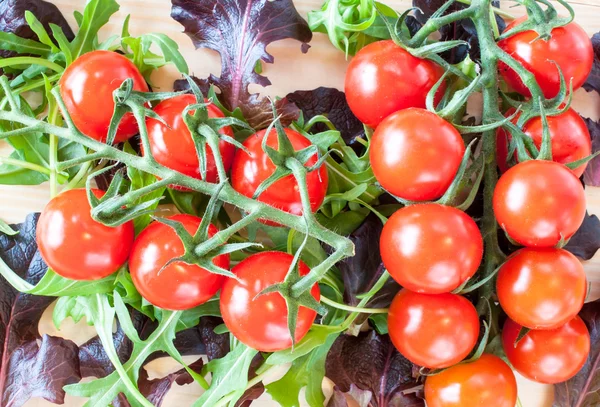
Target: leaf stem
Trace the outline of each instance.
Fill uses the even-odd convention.
[[[321,295],[320,301],[330,306],[338,309],[352,312],[374,314],[387,314],[390,310],[386,308],[371,308],[355,307],[339,303]]]
[[[0,164],[12,165],[16,167],[32,170],[49,176],[51,175],[51,169],[36,164],[21,160],[4,157],[0,157]],[[57,172],[56,176],[58,181],[62,183],[68,180],[66,176]]]
[[[43,66],[53,70],[54,71],[60,73],[65,69],[63,67],[47,59],[43,58],[23,56],[19,57],[15,57],[0,59],[0,68],[19,65],[30,65],[34,64]]]

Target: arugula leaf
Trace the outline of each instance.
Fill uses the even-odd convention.
[[[120,7],[115,0],[90,0],[85,7],[84,12],[80,21],[78,21],[79,29],[71,45],[72,55],[74,59],[87,52],[91,51],[94,47],[94,42],[101,27],[108,23],[110,17],[118,11]]]
[[[337,326],[330,326],[314,324],[309,331],[301,341],[297,343],[293,349],[287,349],[272,353],[265,362],[271,365],[278,365],[292,362],[297,359],[311,352],[316,348],[324,344],[329,340],[331,336],[337,337],[337,334],[340,332],[341,328]]]
[[[179,51],[179,47],[177,43],[166,35],[161,33],[151,33],[147,34],[144,34],[140,37],[142,41],[142,49],[149,49],[152,44],[156,44],[161,51],[164,57],[164,61],[173,63],[180,73],[187,74],[189,73],[189,69],[185,59]]]
[[[0,219],[0,233],[1,233],[8,236],[13,236],[19,233],[19,232],[15,230],[4,221]]]
[[[13,51],[22,54],[32,54],[47,57],[50,53],[51,49],[46,45],[34,40],[20,37],[12,33],[0,31],[0,49],[8,51]]]
[[[40,42],[50,47],[51,51],[54,53],[59,51],[59,50],[54,43],[48,34],[45,28],[42,24],[31,11],[27,10],[25,13],[25,18],[27,22],[32,30],[37,36]]]

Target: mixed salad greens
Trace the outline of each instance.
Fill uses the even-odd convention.
[[[569,107],[575,89],[599,91],[600,37],[587,38],[565,0],[566,18],[545,0],[518,0],[529,16],[515,21],[492,0],[413,0],[415,8],[401,14],[373,0],[330,0],[303,20],[290,0],[172,0],[172,14],[198,48],[210,48],[221,54],[221,75],[195,79],[175,42],[160,32],[131,36],[126,18],[121,34],[100,40],[98,32],[120,8],[114,0],[89,0],[73,31],[55,6],[42,0],[6,0],[0,4],[1,78],[0,137],[15,149],[9,157],[0,158],[0,183],[14,185],[48,184],[53,197],[43,212],[12,226],[0,221],[1,326],[0,405],[21,406],[34,396],[62,404],[66,393],[87,398],[87,406],[160,406],[171,385],[198,382],[205,390],[193,406],[246,406],[265,392],[283,407],[298,406],[302,396],[310,406],[348,406],[347,394],[366,406],[515,406],[517,395],[513,368],[533,380],[556,384],[555,406],[592,406],[599,401],[600,341],[598,301],[583,305],[588,286],[579,258],[590,259],[600,247],[600,220],[586,213],[583,185],[599,186],[600,123],[582,118]],[[307,52],[314,31],[324,33],[350,59],[345,92],[328,88],[300,90],[273,101],[248,92],[249,84],[270,85],[261,64],[274,62],[266,47],[275,41],[291,37]],[[67,317],[93,325],[98,335],[80,346],[67,339],[38,334],[37,322],[54,300],[53,322],[58,328]],[[170,63],[182,73],[172,92],[152,92],[151,72]],[[166,354],[180,363],[182,370],[151,380],[143,365]],[[474,92],[483,94],[482,118],[469,117],[465,103]],[[290,366],[282,377],[266,384],[263,379],[279,365]],[[327,399],[321,388],[325,375],[336,385]],[[163,216],[162,204],[172,204],[180,214]],[[188,366],[182,356],[207,355]]]

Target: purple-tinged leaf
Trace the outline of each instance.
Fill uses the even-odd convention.
[[[600,93],[600,33],[597,33],[592,36],[591,40],[594,53],[594,60],[591,72],[583,86],[588,92],[593,90]]]
[[[597,156],[588,163],[583,176],[584,183],[589,186],[600,186],[600,156]],[[600,152],[600,123],[587,118],[583,118],[588,128],[592,142],[592,153]]]
[[[589,215],[587,212],[582,224],[575,234],[569,240],[567,244],[564,248],[583,260],[590,260],[600,248],[600,221],[596,215]]]
[[[175,372],[160,378],[149,380],[148,375],[145,369],[140,369],[140,376],[138,380],[138,387],[141,393],[156,407],[160,407],[167,393],[171,388],[174,383],[181,385],[189,384],[193,382],[192,376],[188,373],[186,369],[183,368]],[[199,359],[188,367],[195,372],[199,372],[202,369],[203,363],[202,359]]]

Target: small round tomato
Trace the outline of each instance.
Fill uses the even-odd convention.
[[[250,256],[235,266],[232,271],[240,280],[227,279],[221,292],[220,303],[221,314],[226,325],[232,334],[243,343],[252,348],[264,352],[272,352],[292,347],[291,336],[288,327],[288,310],[285,299],[277,292],[259,295],[267,287],[283,282],[293,261],[293,256],[283,252],[263,252]],[[295,341],[298,342],[306,335],[317,314],[314,310],[301,306],[298,313],[295,331]],[[320,298],[319,287],[316,283],[309,292],[318,302]],[[301,260],[298,265],[300,275],[307,275],[310,270]]]
[[[115,106],[113,98],[113,91],[119,88],[126,79],[133,79],[133,90],[145,92],[150,91],[143,77],[135,65],[125,57],[115,52],[99,50],[87,53],[76,59],[64,72],[60,80],[60,94],[75,125],[81,132],[91,138],[105,142]],[[127,113],[120,122],[115,139],[115,143],[123,142],[138,132],[137,122],[131,113]]]
[[[374,128],[378,126],[383,119],[396,111],[412,107],[425,108],[427,94],[442,76],[444,72],[441,67],[432,61],[415,57],[391,40],[384,40],[375,42],[364,47],[352,58],[347,70],[345,80],[345,95],[350,108],[357,118],[365,124]],[[436,104],[444,94],[445,85],[442,85],[436,94]]]
[[[531,329],[554,329],[564,324],[576,316],[582,308],[587,292],[586,274],[581,263],[573,254],[561,249],[551,248],[525,248],[516,252],[501,266],[497,279],[497,293],[500,304],[509,317],[519,324]]]
[[[483,239],[475,222],[463,212],[455,208],[437,204],[418,204],[402,208],[393,214],[386,223],[380,236],[380,251],[383,262],[390,275],[402,286],[412,291],[433,294],[452,291],[474,275],[480,264],[483,252]]]
[[[434,375],[427,377],[424,388],[427,407],[514,407],[517,399],[517,384],[514,374],[509,366],[499,357],[489,354],[483,354],[479,359],[471,363],[459,364]]]
[[[449,367],[463,360],[472,350],[477,342],[480,327],[478,314],[474,306],[464,297],[448,293],[431,295],[417,293],[403,289],[395,297],[389,310],[388,319],[388,326],[390,338],[399,352],[410,361],[418,365],[434,369]]]
[[[508,358],[513,367],[522,375],[539,383],[554,384],[566,381],[573,377],[584,365],[588,357],[590,349],[590,336],[586,326],[582,319],[578,316],[556,329],[550,330],[531,330],[517,343],[517,339],[522,328],[519,324],[509,319],[505,323],[502,334],[503,347]]]
[[[586,124],[579,114],[570,108],[561,115],[547,117],[552,149],[552,157],[553,161],[563,164],[567,164],[588,157],[592,152],[591,138]],[[510,133],[501,128],[497,132],[497,161],[499,167],[503,173],[508,169],[508,145],[511,139]],[[540,148],[543,135],[542,119],[539,117],[529,120],[523,127],[523,132],[532,139],[535,145]],[[582,175],[588,164],[584,164],[571,171],[578,177]],[[516,109],[511,109],[507,112],[507,116],[512,115]],[[513,120],[515,124],[518,117]],[[518,155],[515,153],[515,161]]]
[[[196,103],[195,95],[185,94],[162,101],[153,109],[164,121],[166,125],[153,118],[146,118],[150,147],[153,156],[158,163],[191,177],[201,179],[198,158],[194,142],[188,128],[183,119],[183,112],[186,107]],[[235,146],[220,139],[219,148],[225,170],[229,170],[231,166],[235,152]],[[213,183],[217,181],[217,170],[214,157],[211,148],[207,144],[206,159],[206,180]],[[207,109],[209,118],[221,118],[225,116],[215,104],[208,104]],[[228,126],[218,131],[222,134],[233,137],[233,130]]]
[[[521,32],[500,41],[498,45],[528,70],[533,73],[546,98],[552,98],[558,94],[560,86],[560,75],[556,63],[562,70],[567,86],[572,79],[573,90],[580,88],[583,84],[591,71],[594,57],[591,41],[585,31],[574,21],[565,26],[554,28],[551,33],[551,38],[547,41],[538,38],[538,34],[533,30]],[[500,72],[505,81],[519,93],[526,96],[531,96],[529,90],[523,83],[517,74],[504,63],[499,63]],[[528,17],[522,17],[515,20],[506,27],[506,31],[524,22]]]
[[[58,274],[63,277],[75,280],[91,280],[102,279],[117,271],[128,259],[134,238],[134,227],[131,221],[117,227],[108,227],[94,220],[91,216],[91,209],[85,189],[74,189],[66,191],[55,197],[48,203],[42,212],[38,221],[36,233],[37,244],[43,259],[50,268]],[[103,192],[99,190],[92,190],[97,197],[102,197]]]
[[[579,179],[565,166],[551,161],[530,160],[525,162],[517,164],[500,177],[493,195],[493,209],[499,225],[505,230],[512,239],[525,246],[548,247],[554,246],[564,239],[568,239],[575,233],[582,223],[586,212],[586,199],[583,187]]]
[[[192,308],[204,303],[214,296],[222,286],[225,280],[225,276],[212,273],[198,265],[177,261],[165,266],[171,260],[182,256],[185,252],[183,243],[173,228],[156,220],[140,233],[134,243],[129,263],[129,268],[134,285],[143,297],[155,306],[170,310],[184,310]],[[167,218],[182,224],[187,232],[194,235],[198,229],[202,219],[185,213]],[[229,254],[218,256],[212,260],[215,265],[224,269],[229,269]],[[212,223],[207,231],[210,238],[217,233],[218,229]]]
[[[464,142],[459,132],[448,122],[427,110],[412,108],[399,111],[389,116],[378,126],[371,139],[369,157],[375,177],[382,187],[395,196],[412,201],[424,201],[436,199],[443,195],[454,179],[465,152]]]
[[[248,151],[237,150],[234,159],[231,172],[231,182],[234,189],[245,196],[252,197],[259,185],[273,174],[276,168],[272,161],[262,149],[262,142],[267,130],[261,130],[244,141],[244,145]],[[291,174],[275,182],[260,194],[258,200],[281,210],[297,215],[301,215],[303,211],[301,198],[297,181]],[[313,212],[319,208],[325,197],[328,185],[328,177],[326,168],[323,164],[319,169],[308,173],[306,179],[311,206]],[[299,133],[286,127],[285,132],[293,147],[297,151],[301,150],[310,146],[311,142]],[[267,136],[267,145],[273,148],[278,148],[277,132],[273,129]],[[318,161],[317,153],[305,163],[306,168],[313,165]]]

